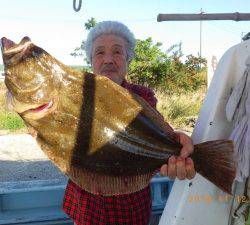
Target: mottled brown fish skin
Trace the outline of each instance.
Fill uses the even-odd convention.
[[[76,183],[85,189],[93,193],[99,193],[107,195],[130,193],[141,189],[146,186],[157,169],[172,155],[179,155],[181,146],[176,140],[173,130],[168,129],[159,113],[140,97],[128,91],[104,77],[85,72],[78,72],[62,64],[42,49],[34,45],[26,36],[18,45],[8,39],[2,38],[2,50],[6,76],[5,83],[12,95],[12,102],[15,109],[20,115],[28,126],[37,132],[37,140],[42,149],[55,164]],[[201,173],[213,182],[213,176],[209,177],[211,168],[199,166],[210,164],[206,159],[217,160],[217,150],[211,155],[207,154],[207,149],[213,149],[214,143],[208,143],[203,152],[202,144],[198,146],[200,154],[194,155],[195,164],[197,169],[202,168]],[[229,192],[232,178],[225,185],[223,178],[215,178],[217,186]],[[232,143],[225,141],[215,145],[226,150],[226,154],[232,150]],[[231,178],[235,172],[232,163],[232,156],[228,157]],[[221,180],[223,180],[223,184],[218,184]],[[221,172],[226,173],[227,169]]]

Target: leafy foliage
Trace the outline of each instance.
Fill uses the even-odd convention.
[[[23,121],[16,113],[12,112],[4,112],[0,111],[0,129],[13,131],[16,130],[20,129],[25,127],[25,125]]]
[[[151,87],[158,88],[171,93],[179,93],[185,91],[193,91],[198,89],[206,84],[206,61],[204,58],[196,57],[192,55],[188,55],[185,61],[182,60],[183,56],[182,49],[182,43],[175,44],[168,49],[165,54],[161,49],[161,43],[154,44],[151,37],[144,40],[137,40],[135,51],[135,58],[131,63],[129,68],[128,79],[132,82]]]
[[[92,18],[87,21],[84,25],[86,30],[89,30],[94,27],[97,23],[96,19],[92,17]]]
[[[166,59],[166,55],[160,50],[161,43],[152,44],[152,38],[148,38],[145,40],[141,40],[137,39],[135,50],[135,57],[130,64],[129,69],[128,75],[128,79],[133,82],[136,83],[149,86],[153,86],[160,82],[160,77],[158,76],[159,74],[154,70],[160,69],[159,65],[163,66],[162,62],[163,63]]]
[[[81,56],[85,56],[85,51],[84,53],[85,45],[85,41],[82,41],[80,47],[76,47],[72,53],[70,53],[70,55],[76,57]]]
[[[82,41],[80,45],[80,47],[76,47],[74,50],[70,55],[75,57],[82,56],[80,57],[84,56],[84,61],[88,64],[86,65],[90,66],[90,62],[88,62],[88,61],[85,54],[85,41]],[[95,26],[97,22],[96,22],[95,18],[91,17],[93,18],[90,19],[85,23],[84,24],[85,29],[88,30],[89,30]]]

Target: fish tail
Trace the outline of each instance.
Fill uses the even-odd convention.
[[[224,191],[231,194],[232,192],[232,185],[234,181],[236,173],[236,163],[234,158],[233,149],[233,142],[229,140],[218,140],[216,141],[209,141],[204,143],[198,144],[194,146],[194,153],[192,157],[193,158],[196,171],[223,190]]]

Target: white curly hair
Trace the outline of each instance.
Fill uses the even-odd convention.
[[[117,21],[103,21],[98,23],[90,30],[90,31],[87,37],[87,39],[85,43],[85,49],[87,58],[91,63],[92,53],[93,43],[95,39],[101,35],[106,34],[113,34],[118,36],[124,39],[127,43],[126,47],[127,55],[127,62],[129,62],[133,59],[134,55],[134,51],[136,42],[135,38],[133,34],[128,28],[126,25]]]

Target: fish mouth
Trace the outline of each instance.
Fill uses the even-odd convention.
[[[7,103],[8,108],[15,111],[24,119],[27,118],[25,119],[37,120],[42,118],[49,114],[54,112],[57,108],[58,104],[58,98],[56,97],[52,97],[51,99],[44,103],[34,104],[25,103],[21,102],[14,97],[13,96],[10,92],[8,92],[7,99]]]
[[[44,104],[41,104],[41,105],[30,108],[20,113],[23,116],[27,116],[31,114],[42,114],[47,112],[51,110],[54,105],[54,101],[52,100],[50,100],[50,101]]]

